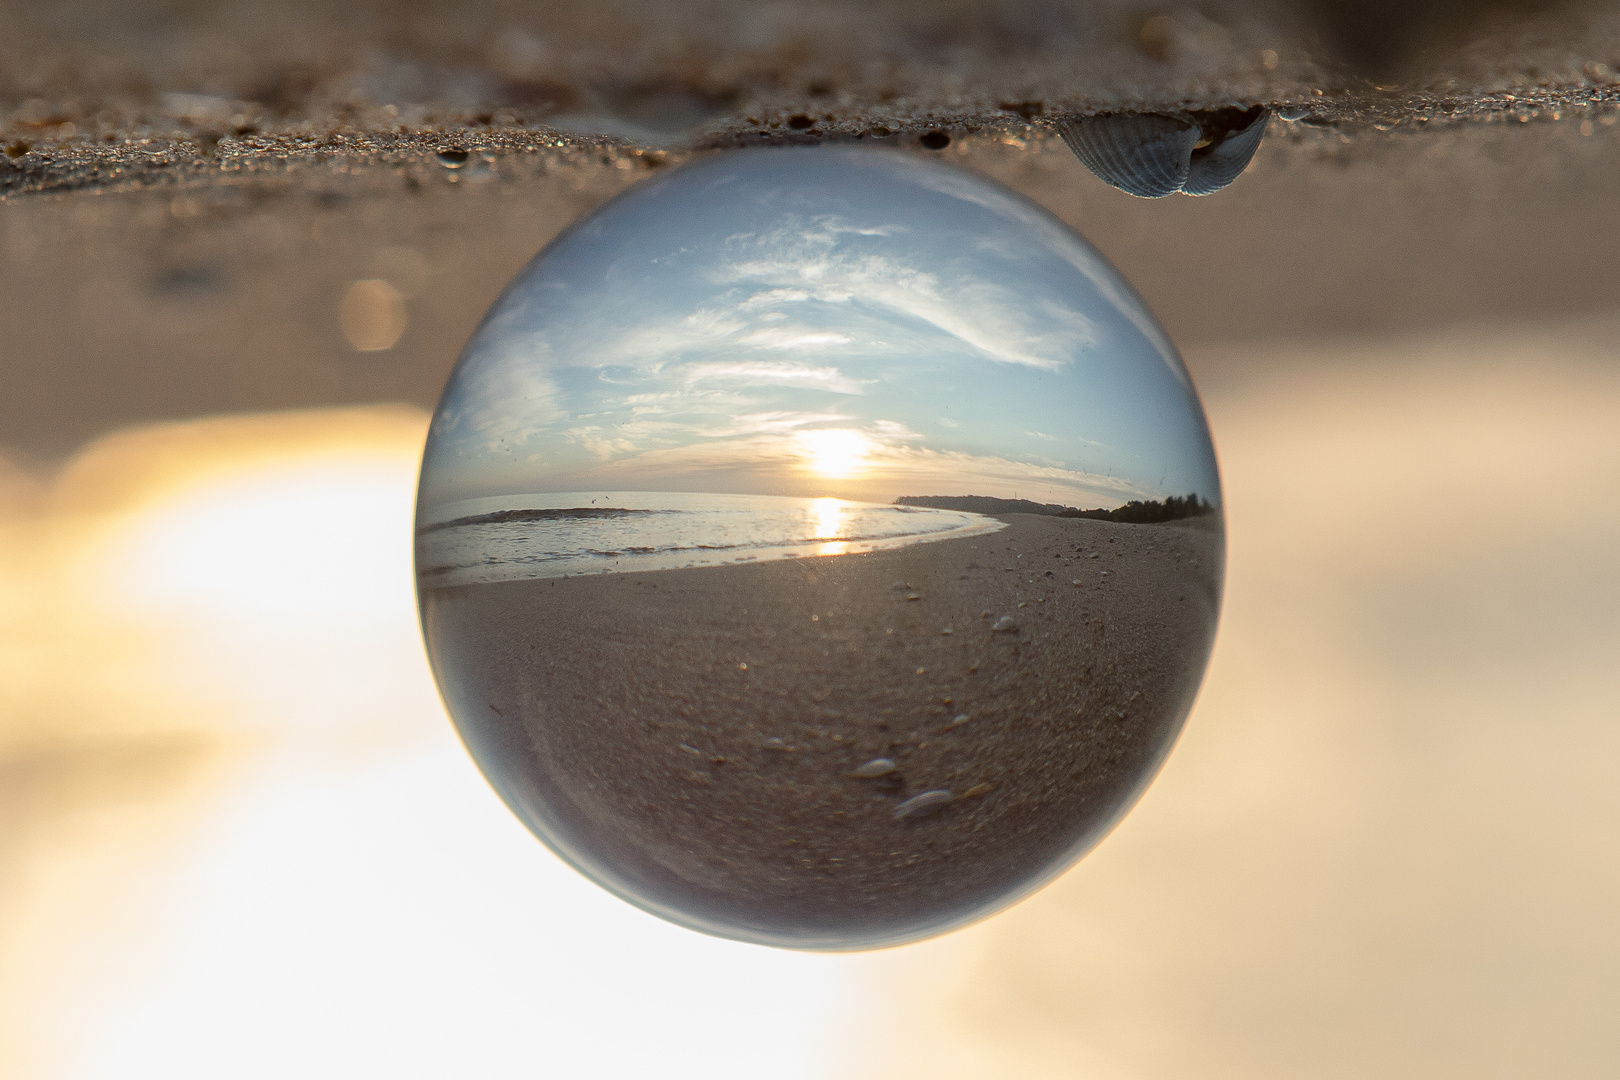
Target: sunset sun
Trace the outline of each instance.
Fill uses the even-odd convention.
[[[846,479],[863,471],[872,446],[871,440],[859,432],[845,429],[832,429],[801,432],[799,438],[807,469],[820,476],[829,479]]]

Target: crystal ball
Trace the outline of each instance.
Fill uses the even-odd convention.
[[[820,147],[742,151],[700,159],[639,184],[557,237],[512,281],[467,344],[435,414],[423,460],[416,525],[417,581],[425,639],[436,678],[463,741],[496,792],[540,841],[603,888],[665,919],[718,936],[797,949],[858,950],[922,939],[982,918],[1048,882],[1096,844],[1143,793],[1177,737],[1201,679],[1216,627],[1224,565],[1220,481],[1205,417],[1182,362],[1141,298],[1091,245],[1043,209],[977,174],[892,151]]]

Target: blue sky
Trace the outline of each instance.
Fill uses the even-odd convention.
[[[969,172],[896,153],[850,148],[797,148],[720,154],[639,185],[559,237],[514,280],[467,345],[434,422],[422,479],[422,506],[475,497],[579,490],[662,490],[824,496],[887,502],[900,495],[994,495],[1093,507],[1192,491],[1218,500],[1218,481],[1203,416],[1175,352],[1134,292],[1085,241],[1039,207]]]

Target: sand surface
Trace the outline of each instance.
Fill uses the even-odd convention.
[[[720,0],[698,4],[567,0],[541,5],[400,0],[341,5],[285,0],[248,4],[20,0],[0,7],[0,34],[14,59],[0,73],[0,196],[9,191],[173,183],[181,177],[227,188],[291,161],[317,165],[336,157],[394,165],[439,151],[540,149],[557,145],[720,146],[767,141],[1012,127],[1066,113],[1222,106],[1232,101],[1305,104],[1335,125],[1487,116],[1513,107],[1560,113],[1612,97],[1620,27],[1607,0],[1498,0],[1490,5],[1444,0],[1367,4],[1230,0],[1201,13],[1114,0],[1062,5],[1038,0],[958,0],[857,5],[806,0],[784,7]]]
[[[1004,531],[883,552],[737,566],[473,585],[424,593],[424,619],[430,650],[463,736],[489,777],[522,818],[585,872],[660,914],[730,936],[810,947],[853,947],[915,936],[980,915],[1041,882],[1099,839],[1148,782],[1180,727],[1202,672],[1216,619],[1222,556],[1218,532],[1191,522],[1156,527],[1008,514]],[[894,762],[893,772],[867,779],[851,774],[876,758]],[[904,801],[929,791],[937,805],[896,817]]]

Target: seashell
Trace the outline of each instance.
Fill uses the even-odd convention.
[[[1211,141],[1209,146],[1195,148],[1191,157],[1188,176],[1182,188],[1186,194],[1198,196],[1212,194],[1233,182],[1247,167],[1261,143],[1270,114],[1264,107],[1255,107],[1246,111],[1224,110],[1217,113],[1199,115],[1200,128]]]
[[[946,789],[936,789],[923,792],[908,799],[895,806],[892,813],[895,819],[900,819],[927,814],[953,802],[952,792]]]
[[[1262,139],[1271,113],[1261,105],[1245,109],[1223,109],[1171,115],[1126,113],[1076,118],[1059,125],[1063,139],[1085,166],[1106,183],[1139,197],[1158,198],[1180,191],[1193,195],[1208,195],[1225,187],[1240,175],[1252,159]]]
[[[1197,127],[1186,118],[1156,114],[1123,113],[1077,118],[1061,124],[1059,130],[1066,143],[1088,169],[1107,183],[1133,195],[1146,198],[1164,197],[1180,190],[1188,175],[1192,151],[1202,135]]]

